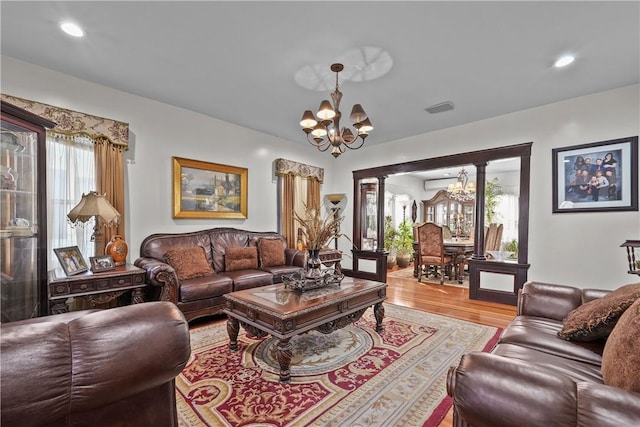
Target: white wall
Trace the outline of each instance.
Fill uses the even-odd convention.
[[[349,168],[335,168],[332,177],[335,192],[348,191],[352,183],[352,170],[356,170],[496,147],[532,142],[529,238],[529,280],[569,284],[581,287],[615,288],[623,284],[639,282],[638,277],[627,274],[626,253],[620,244],[629,239],[640,239],[640,212],[576,213],[552,214],[552,148],[562,147],[638,135],[640,128],[640,108],[639,85],[589,95],[443,130],[374,146],[367,146],[358,152],[349,154]],[[384,126],[383,120],[377,119],[377,126]],[[343,229],[349,229],[353,225],[345,223]],[[375,139],[375,132],[369,137]]]
[[[1,89],[3,93],[129,123],[132,148],[127,154],[126,178],[127,196],[126,239],[129,245],[129,263],[138,258],[140,242],[147,236],[154,233],[191,231],[222,226],[226,226],[258,231],[277,231],[277,188],[273,170],[273,161],[277,158],[285,158],[325,168],[325,175],[330,175],[333,157],[326,153],[320,153],[308,144],[302,131],[300,145],[199,114],[95,84],[7,57],[2,55]],[[172,219],[172,156],[181,157],[248,168],[248,216],[246,220]]]
[[[582,97],[380,145],[367,145],[359,151],[349,152],[336,159],[311,147],[301,138],[300,145],[181,109],[108,88],[3,56],[2,61],[1,92],[130,123],[133,148],[127,168],[128,200],[127,239],[130,244],[130,262],[137,258],[140,241],[147,235],[158,232],[179,232],[219,226],[232,226],[252,230],[276,230],[276,189],[272,168],[273,159],[283,157],[325,168],[325,182],[322,193],[346,193],[351,200],[353,190],[352,171],[372,167],[533,141],[530,204],[529,279],[588,287],[614,288],[622,284],[639,281],[637,277],[628,275],[624,250],[618,246],[627,239],[640,239],[640,212],[551,214],[551,149],[640,134],[639,86],[635,85]],[[247,220],[174,220],[171,216],[171,156],[177,156],[249,168],[249,214]],[[353,228],[348,214],[342,228],[346,233]],[[345,213],[351,214],[353,204],[350,199]],[[385,126],[381,117],[376,126]]]

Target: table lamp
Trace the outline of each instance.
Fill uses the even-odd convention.
[[[80,202],[66,215],[72,224],[79,225],[88,222],[91,218],[95,217],[95,222],[94,231],[90,239],[95,242],[95,251],[96,255],[104,255],[105,246],[104,241],[104,235],[100,228],[101,226],[110,227],[118,224],[121,217],[119,213],[109,202],[104,195],[101,195],[94,191],[82,195]]]

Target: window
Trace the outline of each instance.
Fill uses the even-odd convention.
[[[50,249],[69,246],[78,246],[83,256],[87,258],[94,255],[94,246],[90,240],[93,233],[94,224],[92,219],[83,226],[72,226],[65,215],[80,201],[82,194],[96,189],[96,172],[94,156],[94,149],[95,145],[90,139],[83,137],[66,138],[59,135],[47,134],[47,213],[48,246]],[[48,264],[50,269],[59,265],[54,252],[49,250]]]

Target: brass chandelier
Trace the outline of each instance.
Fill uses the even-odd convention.
[[[459,173],[455,184],[450,184],[447,190],[447,194],[450,199],[456,200],[462,202],[473,200],[475,197],[475,186],[474,182],[468,180],[468,175],[467,171],[463,168]]]
[[[331,154],[336,158],[345,152],[347,148],[354,150],[361,148],[366,138],[373,127],[363,108],[360,104],[353,105],[350,117],[355,133],[348,127],[340,127],[341,113],[339,109],[343,93],[339,90],[338,75],[344,68],[343,64],[336,63],[331,65],[330,70],[336,73],[336,83],[335,90],[330,93],[333,105],[326,99],[321,102],[316,117],[309,109],[304,112],[300,124],[307,137],[308,142],[323,152],[332,147]],[[358,146],[353,143],[360,137],[361,141]]]

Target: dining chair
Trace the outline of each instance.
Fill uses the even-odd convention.
[[[485,229],[485,255],[487,255],[489,251],[496,251],[500,250],[501,243],[503,231],[503,224],[492,223]]]
[[[418,280],[420,283],[423,273],[428,273],[429,269],[433,267],[437,275],[438,267],[440,268],[440,284],[444,283],[445,269],[449,271],[448,275],[451,279],[454,262],[453,258],[444,252],[444,238],[443,227],[433,223],[427,222],[418,227],[418,253],[415,261],[418,266]]]

